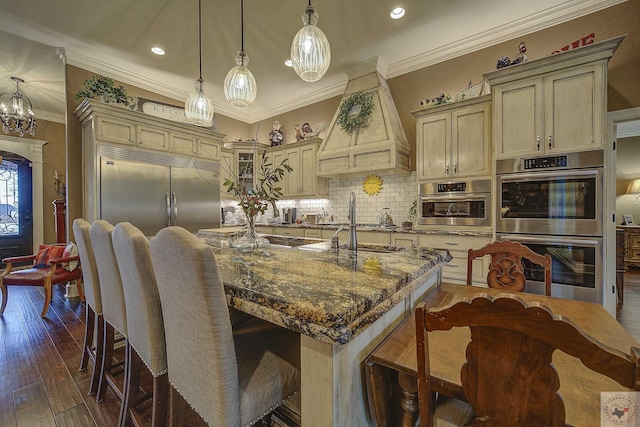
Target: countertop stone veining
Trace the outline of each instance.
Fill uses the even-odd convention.
[[[349,257],[347,250],[342,249],[336,254],[329,249],[329,242],[307,245],[302,248],[292,248],[276,245],[252,252],[241,252],[228,246],[224,240],[203,237],[204,241],[214,248],[222,273],[228,304],[232,307],[324,342],[339,345],[346,343],[370,325],[432,275],[436,273],[452,258],[447,250],[423,248],[395,248],[389,253],[372,251],[386,248],[382,246],[366,245],[370,250],[360,249],[355,259]]]

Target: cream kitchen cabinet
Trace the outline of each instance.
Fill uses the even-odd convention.
[[[455,235],[426,235],[420,234],[418,237],[418,246],[423,247],[448,249],[453,259],[443,268],[443,280],[448,281],[462,283],[466,283],[468,251],[470,249],[478,249],[491,242],[491,237]],[[486,277],[488,273],[490,259],[488,256],[483,258],[474,259],[472,283],[476,285],[487,286]]]
[[[275,235],[280,235],[296,237],[305,237],[305,228],[285,227],[279,227],[275,226],[271,228],[271,233]]]
[[[282,184],[283,194],[283,198],[294,199],[298,198],[321,197],[328,197],[328,182],[327,178],[316,177],[316,160],[317,150],[322,140],[316,138],[308,141],[294,143],[268,149],[267,152],[267,157],[275,167],[284,159],[288,159],[288,163],[293,169],[291,173],[285,174]]]
[[[439,106],[424,110],[413,111],[414,115],[417,119],[416,149],[417,153],[417,180],[421,181],[444,178],[472,177],[491,175],[491,95],[486,95],[458,102]]]
[[[505,68],[486,74],[485,78],[490,82],[493,96],[493,127],[496,159],[543,155],[549,155],[604,148],[607,112],[606,108],[607,62],[624,37],[610,40]]]
[[[356,230],[356,236],[358,243],[389,245],[391,244],[390,232],[383,232]],[[349,229],[347,225],[338,235],[340,245],[346,245],[348,241]],[[335,234],[336,230],[323,229],[321,235],[323,239],[330,239]]]

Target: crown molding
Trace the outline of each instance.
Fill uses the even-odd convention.
[[[389,79],[528,34],[622,3],[628,0],[589,0],[578,2],[569,2],[517,21],[460,40],[442,47],[388,65],[380,58],[380,71]],[[32,27],[27,30],[9,16],[0,17],[0,23],[10,23],[18,35],[48,44],[54,39],[56,46],[63,46],[67,64],[111,77],[119,81],[183,102],[190,93],[178,87],[191,87],[193,82],[177,75],[148,67],[134,66],[115,55],[107,55],[104,59],[96,58],[91,55],[95,50],[85,43],[40,27]],[[344,79],[311,93],[259,110],[239,110],[225,103],[213,101],[216,113],[250,124],[343,94],[348,80],[346,73]]]

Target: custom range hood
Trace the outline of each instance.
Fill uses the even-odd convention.
[[[350,178],[368,175],[373,172],[388,175],[410,173],[411,150],[386,81],[378,70],[382,68],[378,56],[351,68],[347,73],[349,80],[340,106],[352,104],[351,112],[355,115],[359,114],[359,105],[353,103],[353,95],[359,93],[370,96],[373,103],[373,108],[366,124],[347,133],[337,122],[342,108],[338,108],[325,137],[318,151],[317,160],[317,175],[332,178]]]

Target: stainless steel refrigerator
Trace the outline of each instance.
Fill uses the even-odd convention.
[[[108,221],[113,224],[126,221],[137,227],[147,236],[152,236],[165,226],[176,225],[183,227],[192,232],[196,232],[202,228],[220,228],[220,205],[219,164],[215,162],[181,158],[172,156],[140,154],[133,152],[123,155],[121,150],[117,157],[100,156],[100,218]]]

